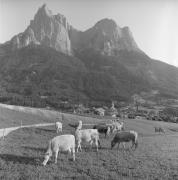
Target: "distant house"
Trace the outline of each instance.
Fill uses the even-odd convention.
[[[85,109],[84,105],[83,104],[79,104],[77,108],[75,109],[75,113],[82,114],[84,113]]]
[[[47,96],[40,96],[41,99],[47,99],[49,97]]]
[[[105,116],[105,109],[103,108],[95,108],[94,111],[94,113],[101,116]]]
[[[50,106],[46,106],[46,109],[49,110],[52,108]]]
[[[131,113],[135,112],[135,108],[134,105],[130,104],[131,105],[120,108],[120,112],[125,113],[129,114],[127,113]]]
[[[114,105],[114,102],[112,102],[112,105],[110,109],[109,107],[106,111],[106,115],[108,115],[112,117],[116,117],[118,114],[118,112]]]
[[[178,123],[178,117],[174,117],[174,122],[177,123]]]
[[[118,116],[116,114],[112,114],[111,117],[116,118]]]
[[[85,107],[84,106],[83,104],[79,104],[74,110],[74,113],[82,114],[85,113],[90,113],[90,109]]]

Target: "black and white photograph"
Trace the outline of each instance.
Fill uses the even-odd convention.
[[[5,180],[178,180],[178,0],[0,0],[0,179]]]

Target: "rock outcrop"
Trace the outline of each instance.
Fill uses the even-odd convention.
[[[118,55],[120,50],[135,51],[142,51],[138,47],[133,37],[131,32],[128,27],[120,28],[113,20],[109,19],[104,19],[98,22],[91,28],[83,32],[79,31],[71,26],[69,24],[64,16],[60,14],[54,15],[52,13],[45,4],[41,7],[40,7],[35,15],[33,20],[31,20],[30,24],[24,32],[19,34],[15,36],[7,43],[6,43],[10,48],[12,50],[18,49],[27,46],[31,44],[41,45],[53,48],[58,51],[64,53],[68,55],[74,55],[75,50],[81,51],[82,49],[92,48],[98,51],[102,54],[107,55]]]
[[[38,11],[35,16],[33,21],[32,19],[27,29],[23,32],[12,38],[11,43],[12,41],[12,49],[22,48],[31,44],[37,44],[46,46],[51,47],[55,49],[68,55],[72,55],[71,43],[69,38],[68,31],[70,27],[66,19],[63,15],[59,14],[55,15],[52,15],[52,12],[45,6],[47,5],[43,5]]]
[[[128,27],[120,28],[113,20],[109,19],[103,19],[95,24],[95,26],[81,34],[81,41],[83,42],[80,42],[79,47],[80,49],[85,48],[94,48],[94,49],[99,51],[103,54],[108,55],[116,55],[118,54],[120,50],[135,51],[141,51],[138,47],[133,37],[131,32]]]

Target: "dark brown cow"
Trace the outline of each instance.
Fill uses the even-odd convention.
[[[109,126],[102,124],[97,124],[99,125],[95,125],[94,124],[93,129],[97,129],[99,133],[101,133],[105,134],[105,138],[107,134],[108,136],[110,134],[110,130],[111,130],[110,126]]]
[[[123,131],[116,133],[116,134],[111,142],[111,150],[118,142],[118,147],[119,149],[119,144],[122,143],[128,142],[132,141],[132,148],[134,145],[135,149],[136,149],[138,145],[138,139],[137,141],[138,135],[138,133],[134,131]]]
[[[165,133],[164,129],[161,127],[155,127],[155,132],[160,132]]]

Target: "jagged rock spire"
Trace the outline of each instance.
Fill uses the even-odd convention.
[[[31,20],[29,27],[22,33],[16,36],[12,39],[12,49],[21,48],[30,44],[39,44],[51,47],[59,51],[69,55],[72,55],[71,43],[69,37],[68,30],[69,26],[66,19],[63,15],[57,14],[58,15],[53,15],[52,13],[44,3],[38,10],[33,20]]]
[[[11,45],[13,49],[21,48],[30,44],[35,44],[48,46],[53,48],[60,52],[62,52],[68,55],[73,55],[73,49],[78,50],[86,49],[87,48],[91,48],[95,49],[103,54],[108,55],[117,55],[120,50],[135,51],[142,51],[138,47],[133,37],[131,32],[128,27],[122,28],[118,26],[114,20],[105,18],[99,21],[91,28],[83,32],[77,30],[70,26],[67,21],[65,17],[61,14],[53,15],[51,10],[49,10],[45,3],[38,10],[30,24],[24,32],[17,35],[12,38]]]

